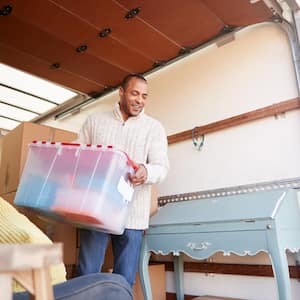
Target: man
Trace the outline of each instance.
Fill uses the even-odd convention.
[[[130,74],[124,78],[119,91],[119,101],[115,106],[113,112],[97,113],[88,117],[79,134],[78,142],[84,143],[112,145],[117,149],[125,151],[138,167],[134,174],[129,177],[135,189],[133,203],[131,207],[125,231],[122,235],[110,235],[106,233],[88,230],[80,230],[79,275],[98,272],[101,270],[109,238],[111,238],[114,258],[114,265],[113,272],[123,275],[132,287],[138,266],[139,255],[143,232],[148,227],[151,196],[151,184],[158,183],[162,181],[166,175],[169,167],[167,152],[167,140],[165,131],[159,122],[143,113],[148,96],[146,79],[141,74]]]

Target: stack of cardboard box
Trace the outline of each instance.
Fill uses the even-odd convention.
[[[166,300],[166,284],[165,265],[163,264],[158,264],[156,265],[149,265],[148,269],[151,287],[152,295],[152,299],[159,300]],[[144,300],[143,292],[141,286],[139,275],[137,273],[136,281],[133,287],[133,292],[134,300]]]
[[[2,142],[4,138],[3,134],[2,136],[0,131],[0,169],[1,167],[1,156],[2,146]]]
[[[73,132],[67,131],[46,126],[28,122],[24,122],[6,135],[1,138],[0,188],[0,196],[6,200],[13,204],[16,192],[25,162],[27,157],[28,145],[34,140],[42,141],[71,142],[77,138],[77,134]],[[52,241],[57,242],[63,242],[64,246],[64,262],[66,266],[68,274],[68,277],[71,277],[75,269],[77,257],[77,232],[76,228],[70,225],[56,222],[40,217],[35,214],[20,208],[17,208],[24,213],[43,231],[47,234]]]

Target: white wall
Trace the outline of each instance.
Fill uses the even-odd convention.
[[[274,24],[262,24],[244,30],[236,34],[236,40],[219,48],[212,46],[148,76],[150,95],[147,112],[161,120],[169,135],[198,126],[203,125],[275,103],[297,97],[297,89],[289,43],[284,32]],[[160,187],[160,195],[167,195],[281,179],[300,176],[300,137],[299,133],[300,123],[300,113],[297,109],[278,118],[270,117],[207,135],[201,152],[195,149],[191,140],[171,145],[169,151],[171,170],[167,178]],[[213,294],[255,300],[276,300],[276,292],[273,278],[243,277],[218,275],[208,276],[186,273],[186,294]],[[116,92],[84,109],[81,114],[56,122],[49,120],[46,124],[71,130],[77,131],[88,114],[98,110],[108,110],[118,98]],[[266,256],[259,256],[241,259],[253,263],[269,262]],[[300,283],[294,280],[292,284],[294,299],[300,292]],[[172,276],[168,276],[167,291],[175,291]],[[232,262],[241,260],[233,256],[225,259]],[[212,259],[224,261],[219,254]]]
[[[155,74],[151,78],[151,88],[154,98],[159,104],[150,107],[150,111],[162,120],[169,133],[175,133],[201,125],[216,121],[278,102],[297,97],[297,90],[288,42],[284,32],[272,25],[266,24],[240,32],[235,41],[220,48],[214,47],[198,53],[181,63]],[[214,133],[206,135],[203,149],[199,153],[192,145],[191,140],[170,146],[170,157],[172,164],[172,169],[167,179],[161,187],[161,194],[165,195],[265,181],[299,176],[300,155],[300,135],[296,133],[300,124],[299,111],[286,113],[285,118],[276,119],[272,117]]]

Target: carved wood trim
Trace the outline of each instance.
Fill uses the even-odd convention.
[[[236,264],[214,263],[192,262],[184,262],[184,272],[208,273],[225,274],[236,275],[257,276],[270,277],[274,277],[272,267],[271,265],[262,265],[240,264]],[[289,266],[290,279],[291,278],[300,279],[300,266]],[[172,262],[160,261],[155,261],[155,263],[165,264],[166,271],[174,272],[173,264]]]
[[[195,135],[197,136],[217,131],[242,124],[259,119],[279,114],[300,108],[300,102],[299,98],[296,98],[288,100],[268,106],[235,116],[195,128]],[[168,143],[171,144],[187,140],[192,138],[192,129],[173,134],[168,136]]]

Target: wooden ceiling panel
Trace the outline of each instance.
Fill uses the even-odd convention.
[[[152,70],[157,63],[168,61],[182,54],[182,50],[196,47],[222,34],[225,25],[240,27],[271,20],[274,11],[267,7],[264,1],[259,1],[252,4],[249,0],[150,0],[10,0],[0,0],[0,61],[84,93],[90,94],[100,92],[106,87],[119,85],[123,77],[130,72],[146,72]],[[99,33],[105,29],[112,30],[106,37],[100,37]],[[75,50],[82,45],[87,45],[87,50],[80,53]],[[3,8],[8,6],[12,10],[6,15],[2,14]],[[124,17],[133,9],[137,9],[135,14],[128,18]],[[58,63],[60,68],[51,68],[52,63]],[[275,0],[268,0],[272,4]]]
[[[201,0],[210,10],[222,20],[225,24],[233,26],[244,26],[257,23],[263,22],[269,20],[271,20],[272,14],[263,1],[259,1],[252,4],[249,0],[228,0],[224,1],[216,0]]]
[[[185,48],[193,48],[201,44],[211,38],[219,34],[224,25],[200,0],[186,0],[182,5],[182,0],[146,1],[135,1],[119,0],[120,3],[129,9],[137,7],[142,8],[137,18],[140,18],[167,36],[180,45]]]
[[[98,39],[89,40],[87,43],[89,47],[89,51],[95,55],[95,56],[100,54],[106,61],[120,68],[128,73],[141,73],[152,68],[154,62],[149,58],[141,55],[137,52],[133,51],[118,41],[110,37],[104,39],[96,38]]]
[[[58,4],[75,15],[80,17],[90,24],[101,30],[107,28],[111,28],[113,32],[108,36],[124,46],[152,61],[152,63],[161,60],[168,60],[178,55],[181,45],[175,43],[167,36],[166,36],[137,18],[126,19],[125,16],[128,12],[128,9],[116,1],[110,0],[88,0],[84,1],[62,0],[53,0]]]
[[[62,69],[55,69],[51,68],[47,62],[40,60],[33,56],[10,47],[1,43],[0,44],[0,52],[1,62],[8,65],[21,70],[25,72],[28,72],[39,77],[49,80],[49,81],[58,83],[62,86],[69,88],[82,93],[91,94],[96,93],[102,90],[105,87],[96,82],[90,81],[84,78],[77,74],[71,73]]]
[[[126,75],[126,72],[96,58],[90,54],[88,50],[83,53],[78,53],[75,47],[66,43],[31,25],[14,18],[14,16],[10,16],[10,18],[0,18],[0,29],[1,41],[12,47],[37,57],[49,63],[50,66],[53,63],[60,63],[62,68],[76,74],[76,73],[88,79],[98,82],[103,85],[108,86],[113,86],[119,83],[119,79]],[[18,29],[22,28],[22,34],[21,36]],[[10,32],[6,30],[6,27],[10,28]]]
[[[88,45],[88,52],[94,56],[127,72],[141,71],[152,67],[153,62],[139,53],[123,45],[110,37],[103,38],[99,37],[99,33],[103,28],[98,28],[82,19],[81,15],[75,15],[68,10],[62,8],[54,3],[43,0],[28,0],[25,2],[22,0],[13,0],[9,3],[14,7],[13,12],[13,16],[36,27],[37,27],[51,35],[62,40],[75,47],[82,44]],[[31,7],[35,7],[34,11]]]
[[[117,24],[123,19],[126,12],[116,1],[112,0],[87,0],[83,1],[65,0],[46,0],[57,4],[57,5],[75,15],[73,16],[78,16],[90,24],[102,28],[109,27],[110,24]]]

